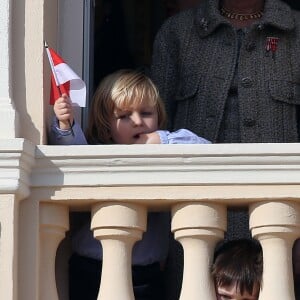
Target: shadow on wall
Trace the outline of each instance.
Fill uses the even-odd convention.
[[[59,299],[69,299],[69,261],[72,254],[72,237],[75,232],[82,226],[81,224],[86,220],[84,219],[90,218],[90,213],[86,212],[69,212],[70,227],[70,231],[66,232],[66,236],[61,242],[58,247],[56,256],[55,265],[55,275],[57,284],[57,288]]]
[[[36,279],[39,275],[39,261],[37,258],[39,257],[40,229],[40,208],[41,204],[47,201],[49,203],[53,197],[61,188],[64,184],[64,175],[52,161],[53,157],[43,153],[37,146],[35,155],[36,159],[36,167],[32,170],[31,179],[32,187],[30,196],[20,202],[19,211],[18,238],[19,249],[18,254],[18,266],[19,270],[18,276],[20,284],[17,289],[21,292],[24,299],[36,299],[37,280]],[[59,283],[64,286],[64,293],[67,289],[67,275],[65,272],[65,264],[61,264],[59,272],[60,272]],[[28,270],[34,270],[32,276],[28,276]],[[68,299],[65,295],[62,299]],[[46,168],[49,172],[45,172]]]
[[[27,99],[28,92],[26,89],[26,82],[29,80],[26,78],[25,69],[26,61],[28,61],[28,54],[25,53],[25,22],[25,0],[19,0],[17,9],[12,9],[12,45],[13,43],[12,52],[13,61],[12,64],[12,93],[13,101],[20,118],[20,137],[27,139],[36,144],[40,144],[41,135],[39,130],[38,130],[33,122],[30,109],[37,109],[29,105]],[[34,99],[37,106],[40,106],[40,110],[42,113],[43,102],[43,98],[39,99]]]

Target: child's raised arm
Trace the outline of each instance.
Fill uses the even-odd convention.
[[[69,97],[65,93],[59,98],[57,99],[55,103],[53,108],[55,113],[55,117],[52,122],[48,137],[48,141],[50,145],[86,145],[87,143],[86,139],[82,130],[79,123],[74,120],[74,115],[73,110],[72,103]]]
[[[74,119],[74,115],[72,105],[72,103],[69,97],[65,94],[64,94],[59,98],[57,99],[54,105],[54,110],[57,120],[58,118],[59,124],[59,128],[63,130],[71,129],[70,128],[70,123],[72,126]]]

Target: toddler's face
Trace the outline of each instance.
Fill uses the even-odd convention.
[[[251,295],[246,290],[242,295],[240,292],[237,288],[235,284],[234,284],[230,286],[222,286],[216,287],[217,300],[258,300],[259,293],[259,289],[256,285],[254,288]]]
[[[121,108],[116,108],[110,121],[111,131],[113,141],[118,144],[135,144],[141,134],[150,133],[154,131],[158,130],[158,115],[156,106],[150,106],[144,103],[132,108],[123,109]]]

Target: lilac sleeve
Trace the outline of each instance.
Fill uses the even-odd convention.
[[[74,120],[74,122],[72,126],[73,131],[73,135],[71,129],[65,130],[60,129],[58,123],[58,121],[55,117],[53,120],[48,138],[50,146],[51,145],[86,145],[87,141],[81,128],[79,124]]]
[[[170,132],[165,130],[161,130],[157,131],[160,137],[162,145],[163,144],[210,144],[211,142],[201,137],[186,129],[180,129],[174,132]]]

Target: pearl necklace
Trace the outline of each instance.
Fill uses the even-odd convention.
[[[222,16],[227,17],[225,18],[240,20],[240,21],[249,20],[258,19],[262,17],[263,16],[263,12],[262,10],[254,13],[246,14],[237,13],[228,11],[224,8],[222,7],[220,11]]]

